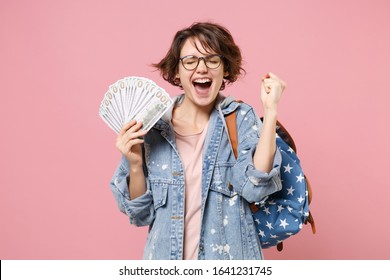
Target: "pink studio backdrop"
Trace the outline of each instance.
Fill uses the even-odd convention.
[[[288,86],[281,104],[279,118],[289,129],[296,140],[301,161],[314,189],[312,208],[318,231],[314,236],[308,226],[298,235],[285,242],[285,249],[281,254],[274,249],[264,250],[267,259],[389,259],[390,209],[388,127],[389,115],[390,16],[390,2],[385,0],[361,1],[237,1],[233,2],[200,0],[195,3],[179,1],[140,1],[110,0],[44,1],[0,0],[0,74],[2,107],[0,111],[1,128],[0,223],[0,259],[141,259],[147,229],[131,226],[126,216],[118,211],[108,183],[121,156],[114,146],[115,135],[98,116],[98,108],[108,85],[125,76],[137,75],[153,79],[173,96],[179,94],[179,90],[168,85],[149,65],[159,60],[166,52],[175,32],[195,21],[210,20],[228,26],[242,50],[247,74],[224,92],[252,104],[260,115],[259,88],[261,76],[270,70],[284,79]]]

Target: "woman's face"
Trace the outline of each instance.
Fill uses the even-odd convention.
[[[224,66],[222,60],[218,67],[214,69],[210,69],[205,65],[205,60],[201,59],[197,67],[193,70],[186,70],[181,62],[179,63],[178,72],[176,77],[180,79],[180,82],[185,92],[186,99],[187,99],[196,105],[201,107],[213,104],[218,94],[222,84],[224,76]],[[188,38],[185,42],[181,50],[180,55],[181,58],[188,56],[204,57],[215,54],[212,50],[204,49],[197,38]]]

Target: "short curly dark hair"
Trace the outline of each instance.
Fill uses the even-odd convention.
[[[211,50],[217,54],[223,55],[223,60],[224,72],[227,72],[220,90],[225,88],[225,81],[229,84],[235,82],[244,70],[241,66],[242,64],[242,57],[240,49],[236,44],[230,32],[224,27],[216,23],[204,22],[196,22],[189,27],[178,31],[174,37],[172,44],[166,55],[159,63],[153,64],[161,73],[161,76],[167,81],[173,85],[180,86],[178,79],[176,77],[178,70],[181,49],[188,38],[197,38],[200,42],[203,48]]]

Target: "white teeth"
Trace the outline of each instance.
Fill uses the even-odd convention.
[[[194,80],[194,82],[199,83],[204,83],[211,82],[211,79],[207,79],[205,78],[203,79],[198,79]]]

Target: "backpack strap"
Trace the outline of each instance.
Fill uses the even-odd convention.
[[[228,130],[228,132],[232,148],[236,159],[237,159],[238,155],[238,138],[237,134],[236,115],[236,111],[235,111],[231,113],[226,117],[226,122]]]
[[[314,219],[309,209],[309,215],[305,222],[305,224],[310,223],[313,235],[314,234],[316,233],[316,228]],[[309,205],[310,205],[312,198],[312,191],[311,184],[305,174],[304,177],[307,185],[308,191],[308,201]]]
[[[238,158],[238,138],[236,120],[236,111],[235,111],[226,116],[226,120],[227,128],[232,148],[234,154],[236,159]],[[252,213],[256,213],[259,209],[254,202],[249,204]],[[238,101],[236,102],[240,102],[242,101]]]

